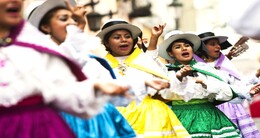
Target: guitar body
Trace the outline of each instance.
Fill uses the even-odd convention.
[[[243,36],[235,43],[235,44],[231,49],[227,55],[228,58],[231,59],[234,57],[237,57],[243,53],[248,49],[249,49],[249,47],[246,43],[246,41],[250,38]]]

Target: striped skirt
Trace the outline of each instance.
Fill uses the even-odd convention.
[[[260,138],[260,134],[259,131],[256,126],[253,120],[242,104],[234,104],[227,102],[223,104],[217,106],[235,125],[236,123],[236,125],[240,131],[242,136],[245,138]]]
[[[186,102],[183,101],[173,101],[172,104],[172,109],[179,119],[183,125],[188,131],[192,137],[201,137],[210,138],[219,137],[223,138],[225,137],[240,138],[241,136],[239,131],[235,124],[231,123],[233,122],[227,118],[225,114],[212,104],[204,100],[195,100],[184,103]]]

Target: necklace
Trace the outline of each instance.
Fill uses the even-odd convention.
[[[12,38],[8,37],[4,38],[0,38],[0,46],[5,46],[11,43],[12,42]]]
[[[118,65],[119,73],[123,76],[124,76],[127,69],[127,65],[124,63]]]

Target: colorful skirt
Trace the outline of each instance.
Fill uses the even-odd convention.
[[[224,138],[225,137],[238,138],[242,137],[238,129],[235,124],[234,125],[230,119],[229,121],[228,117],[216,107],[213,104],[206,101],[200,100],[193,100],[188,102],[180,101],[173,101],[172,104],[172,109],[177,116],[180,120],[184,127],[188,130],[189,134],[193,137],[203,137],[207,138],[218,137]]]
[[[216,106],[239,128],[240,132],[244,138],[260,138],[260,133],[255,124],[253,120],[246,110],[245,109],[242,104],[234,104],[227,102],[226,103]]]
[[[108,103],[104,107],[104,111],[99,114],[89,119],[84,119],[62,112],[61,114],[62,116],[77,136],[77,138],[131,138],[136,137],[136,135],[134,131],[128,123],[127,121],[118,111],[113,105]]]
[[[121,113],[128,121],[137,134],[138,136],[148,138],[181,138],[190,137],[190,136],[187,131],[182,125],[176,116],[167,105],[163,102],[159,100],[153,99],[149,97],[147,97],[139,104],[137,106],[135,102],[130,103],[127,107],[117,107],[117,108]]]
[[[4,109],[0,108],[0,137],[3,138],[77,138],[65,122],[60,116],[59,113],[52,108],[42,104],[40,105],[29,105],[25,107],[13,107]]]

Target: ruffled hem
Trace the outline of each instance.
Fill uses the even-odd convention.
[[[238,137],[240,138],[241,136],[239,131],[235,124],[233,124],[231,120],[230,120],[219,110],[212,103],[206,102],[205,103],[201,103],[185,105],[172,105],[172,109],[180,120],[183,125],[188,131],[192,137],[230,137],[234,138]]]
[[[187,131],[182,125],[176,116],[172,111],[166,104],[161,101],[147,97],[139,104],[137,105],[135,104],[137,103],[133,102],[131,104],[126,107],[119,107],[117,108],[128,121],[137,134],[138,135],[145,137],[159,138],[165,138],[190,137],[189,133]]]
[[[134,131],[128,123],[127,121],[118,111],[112,104],[106,104],[104,107],[104,111],[97,115],[92,118],[86,120],[86,119],[79,118],[63,112],[61,114],[65,121],[66,121],[77,136],[77,138],[128,138],[132,138],[136,137],[136,135]]]

